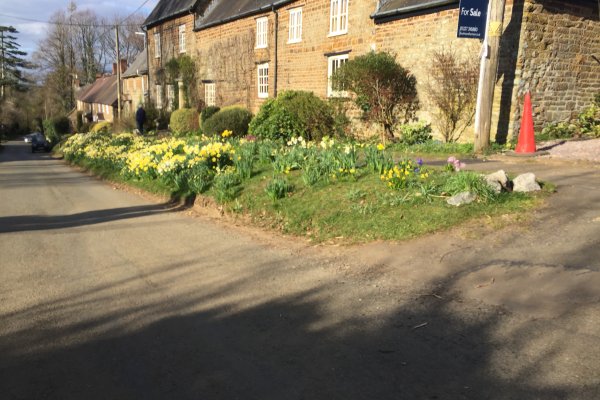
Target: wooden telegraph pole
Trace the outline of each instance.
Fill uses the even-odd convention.
[[[117,119],[117,122],[120,122],[121,116],[121,73],[120,68],[121,70],[121,65],[119,43],[119,29],[118,25],[115,25],[116,41],[116,54],[117,58],[116,62],[117,76],[117,111],[116,115]]]
[[[476,153],[481,153],[489,147],[493,98],[498,66],[498,59],[500,39],[502,34],[505,4],[505,0],[489,0],[488,13],[488,21],[482,54],[480,82],[479,82],[477,106],[475,120],[475,140],[474,149]]]

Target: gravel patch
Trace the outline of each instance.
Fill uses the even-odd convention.
[[[600,139],[591,139],[589,140],[572,140],[574,141],[557,140],[539,143],[536,149],[546,151],[550,154],[544,157],[574,160],[579,160],[595,162],[600,162]]]

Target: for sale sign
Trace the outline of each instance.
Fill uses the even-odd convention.
[[[460,38],[474,38],[481,39],[485,37],[486,24],[488,4],[488,0],[461,0],[459,7],[459,15],[457,36]]]

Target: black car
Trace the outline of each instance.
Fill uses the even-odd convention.
[[[32,152],[39,151],[37,150],[42,150],[47,152],[50,151],[51,146],[43,134],[38,132],[31,135],[31,144]]]

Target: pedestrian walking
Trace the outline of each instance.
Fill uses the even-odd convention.
[[[142,104],[140,103],[136,112],[135,119],[136,119],[137,129],[140,135],[144,135],[144,124],[146,120],[146,114]]]

